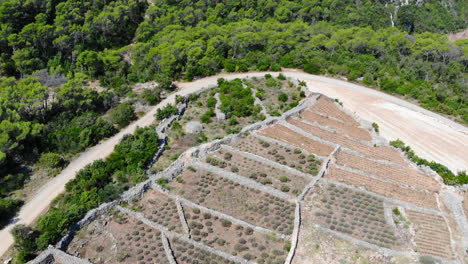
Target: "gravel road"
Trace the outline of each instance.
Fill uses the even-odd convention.
[[[422,157],[440,162],[453,170],[466,170],[468,166],[468,132],[467,128],[448,119],[400,99],[375,90],[336,79],[312,75],[293,69],[286,69],[282,72],[287,76],[305,81],[312,92],[319,92],[333,98],[337,98],[343,103],[345,108],[366,120],[379,124],[381,135],[389,140],[399,138],[409,145]],[[154,115],[158,109],[174,101],[176,95],[185,95],[207,87],[216,87],[218,77],[228,79],[262,76],[268,72],[251,72],[247,73],[221,74],[189,82],[178,82],[179,90],[164,100],[145,115],[109,139],[87,150],[74,160],[59,174],[37,191],[33,198],[22,207],[17,217],[16,223],[27,224],[33,223],[41,214],[47,210],[52,200],[64,191],[66,183],[75,177],[76,172],[96,160],[105,158],[112,152],[114,147],[125,134],[133,133],[137,127],[144,127],[152,124],[155,120]],[[0,231],[0,257],[14,244],[10,231],[13,225],[9,225]]]

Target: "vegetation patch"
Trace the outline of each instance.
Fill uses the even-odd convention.
[[[439,163],[421,158],[414,153],[410,146],[405,146],[404,142],[398,139],[390,142],[391,145],[404,151],[407,157],[413,162],[419,165],[424,165],[429,167],[440,175],[443,179],[445,184],[452,185],[462,185],[468,183],[468,174],[464,171],[460,171],[456,174],[449,169],[445,166]]]

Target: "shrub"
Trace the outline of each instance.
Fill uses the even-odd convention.
[[[272,180],[268,178],[266,178],[262,180],[262,184],[266,185],[267,184],[272,184]]]
[[[372,125],[373,129],[374,127],[375,132],[377,132],[378,134],[379,130],[379,125],[377,123],[373,122]]]
[[[277,78],[279,80],[286,80],[286,77],[281,73],[280,73]]]
[[[211,109],[207,110],[200,118],[201,122],[204,123],[210,123],[211,121],[211,117],[214,117],[216,115],[214,111]]]
[[[224,219],[220,222],[222,222],[222,226],[225,227],[231,227],[232,223],[231,221]]]
[[[278,100],[282,102],[286,102],[288,99],[288,95],[284,93],[280,93],[278,96]]]
[[[177,104],[181,103],[185,101],[185,97],[180,95],[176,95],[175,100],[176,104]]]
[[[235,117],[231,117],[228,122],[229,125],[232,126],[237,125],[239,123],[237,119]]]
[[[468,183],[468,175],[465,171],[461,171],[456,174],[449,169],[445,166],[439,163],[433,161],[429,162],[428,160],[421,158],[415,154],[409,146],[405,146],[405,143],[399,139],[390,142],[391,145],[404,151],[409,159],[419,165],[424,165],[428,166],[442,177],[445,184],[452,185],[462,185]]]
[[[302,150],[298,148],[295,148],[294,151],[295,154],[301,154],[302,152]]]
[[[224,159],[226,160],[230,160],[232,158],[232,154],[228,152],[224,154]]]
[[[207,107],[212,108],[214,108],[216,105],[217,101],[215,97],[212,96],[208,98],[206,102],[207,106]]]
[[[151,105],[154,105],[161,101],[160,95],[160,91],[155,89],[144,89],[141,95],[141,98],[146,102]]]
[[[282,185],[281,187],[281,191],[285,192],[289,192],[290,191],[290,187],[286,185]]]
[[[58,154],[54,153],[43,153],[40,158],[38,162],[39,167],[49,169],[53,168],[57,168],[62,167],[62,166],[64,162],[63,158]]]
[[[109,116],[112,123],[116,124],[120,127],[124,127],[128,125],[132,120],[136,119],[135,110],[133,106],[127,103],[123,103],[121,104],[120,104],[115,108],[111,111]]]
[[[290,179],[286,176],[280,176],[279,179],[281,182],[288,182],[289,180]]]
[[[167,105],[161,109],[161,108],[158,109],[156,115],[157,120],[162,120],[178,113],[178,110],[176,106],[169,104]]]

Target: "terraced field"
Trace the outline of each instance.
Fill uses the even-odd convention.
[[[191,141],[195,146],[162,171],[154,175],[145,183],[130,190],[126,198],[91,216],[63,249],[70,255],[97,263],[169,263],[173,264],[218,263],[288,263],[419,263],[423,260],[463,263],[465,250],[445,221],[458,224],[455,217],[439,194],[448,190],[433,174],[427,174],[412,164],[397,150],[386,144],[374,144],[376,135],[371,129],[344,111],[338,103],[324,96],[316,94],[308,97],[289,113],[286,108],[269,108],[287,113],[281,117],[270,117],[252,128],[235,133],[227,132],[227,128],[210,124],[205,132],[228,137],[209,143]],[[193,106],[188,112],[191,117],[197,116],[196,110]],[[175,139],[178,132],[169,130],[168,134]],[[216,93],[205,92],[204,97],[211,96]],[[264,98],[261,102],[275,102]],[[181,132],[180,138],[187,137]]]

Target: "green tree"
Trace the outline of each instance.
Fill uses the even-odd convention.
[[[119,127],[123,127],[127,126],[130,122],[136,118],[135,111],[134,107],[131,105],[127,103],[123,103],[121,104],[120,104],[110,112],[110,118],[113,123],[118,125]]]

